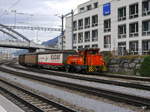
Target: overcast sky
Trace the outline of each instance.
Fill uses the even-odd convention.
[[[60,18],[59,18],[54,15],[61,15],[69,12],[71,9],[76,10],[77,6],[78,5],[87,1],[89,0],[0,0],[0,23],[7,24],[14,24],[15,20],[15,15],[13,10],[16,10],[17,13],[16,18],[16,24],[21,25],[39,26],[52,27],[60,27],[61,23],[61,22]],[[35,40],[37,36],[40,41],[45,41],[55,37],[56,36],[60,34],[57,32],[39,32],[33,31],[17,30],[21,33],[28,37],[32,40]]]

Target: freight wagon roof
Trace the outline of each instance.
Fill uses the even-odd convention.
[[[59,51],[54,51],[42,52],[37,53],[40,54],[47,54],[60,53],[74,53],[72,54],[78,53],[74,50],[62,50],[64,51],[61,50]]]
[[[61,53],[67,53],[65,54],[69,53],[74,54],[78,53],[74,50],[62,50],[64,51],[61,50],[57,51],[59,50],[55,51],[48,51],[42,52],[28,53],[24,55],[33,55],[44,54],[48,54]]]

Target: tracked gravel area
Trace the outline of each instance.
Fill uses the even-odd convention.
[[[99,76],[95,75],[89,75],[91,74],[86,75],[84,74],[70,73],[59,71],[48,70],[44,69],[40,69],[41,71],[56,72],[60,73],[60,75],[61,77],[61,74],[65,74],[69,75],[80,76],[88,78],[86,77],[91,78],[93,78],[105,80],[117,81],[121,82],[132,83],[144,85],[150,86],[150,82],[148,81],[144,81],[132,80],[120,78],[116,78],[101,76],[99,73]],[[28,67],[25,67],[18,64],[14,64],[14,66],[19,66],[17,67],[28,69]],[[32,68],[35,69],[37,68]]]
[[[41,84],[39,84],[39,83],[35,81],[35,82],[31,80],[28,80],[24,78],[13,76],[13,75],[1,72],[0,71],[0,76],[8,79],[9,80],[14,81],[21,84],[37,90],[44,93],[55,96],[58,98],[60,98],[66,100],[71,103],[78,106],[84,107],[90,110],[89,112],[93,112],[91,111],[98,112],[135,112],[137,111],[132,111],[132,110],[121,107],[114,105],[98,101],[99,100],[95,100],[91,98],[88,98],[84,96],[85,97],[75,94],[71,93],[67,91],[60,90],[56,88],[51,87]]]
[[[10,68],[11,67],[2,66],[5,68],[20,72],[29,74],[37,76],[41,76],[43,77],[57,80],[67,82],[78,84],[91,87],[105,89],[109,90],[118,91],[124,93],[133,95],[138,96],[149,98],[150,98],[150,91],[136,89],[124,87],[114,85],[106,84],[99,83],[86,81],[75,79],[68,78],[64,77],[54,76],[46,74],[36,73],[22,70],[18,69]]]
[[[146,85],[150,86],[150,82],[148,81],[144,81],[132,80],[120,78],[116,78],[101,76],[99,73],[99,76],[95,75],[89,75],[91,74],[86,75],[84,74],[70,73],[65,72],[57,71],[59,73],[63,73],[69,75],[71,74],[72,75],[86,77],[99,79],[110,80],[123,82],[134,83],[139,84]],[[57,72],[55,71],[42,69],[40,69],[44,71],[48,71]]]

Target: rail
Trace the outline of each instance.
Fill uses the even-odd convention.
[[[42,73],[43,75],[46,74],[56,76],[65,77],[69,78],[82,80],[87,81],[95,82],[99,83],[110,84],[120,86],[131,88],[134,88],[144,90],[149,90],[150,92],[150,86],[141,84],[128,82],[124,82],[112,80],[101,79],[95,78],[86,77],[84,76],[74,75],[70,73],[61,72],[53,71],[48,71],[40,69],[39,71],[39,69],[31,68],[27,67],[29,68],[24,68],[16,66],[12,65],[14,64],[10,64],[6,66],[8,66],[16,69],[26,70],[24,71],[28,71],[32,72],[30,71],[37,73]]]
[[[46,112],[50,111],[55,112],[76,112],[76,111],[70,108],[63,105],[50,100],[47,98],[43,96],[37,94],[25,89],[19,87],[15,85],[1,79],[0,80],[0,93],[6,97],[10,100],[12,101],[22,108],[24,111],[29,112]]]
[[[148,109],[150,109],[150,99],[148,98],[146,98],[142,97],[129,94],[119,92],[105,89],[90,87],[78,84],[70,83],[62,81],[55,80],[53,79],[45,78],[41,76],[37,76],[29,74],[16,71],[15,71],[1,67],[0,66],[0,71],[1,71],[17,76],[26,78],[42,82],[50,84],[61,87],[64,88],[62,87],[69,89],[81,92],[88,94],[97,96],[106,98],[117,102],[121,102],[132,105],[136,106],[145,107]]]

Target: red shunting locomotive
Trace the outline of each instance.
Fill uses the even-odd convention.
[[[105,62],[103,56],[99,53],[99,49],[86,49],[84,50],[80,50],[77,55],[71,55],[67,57],[67,70],[70,71],[85,72],[97,72],[106,71],[106,67]]]

